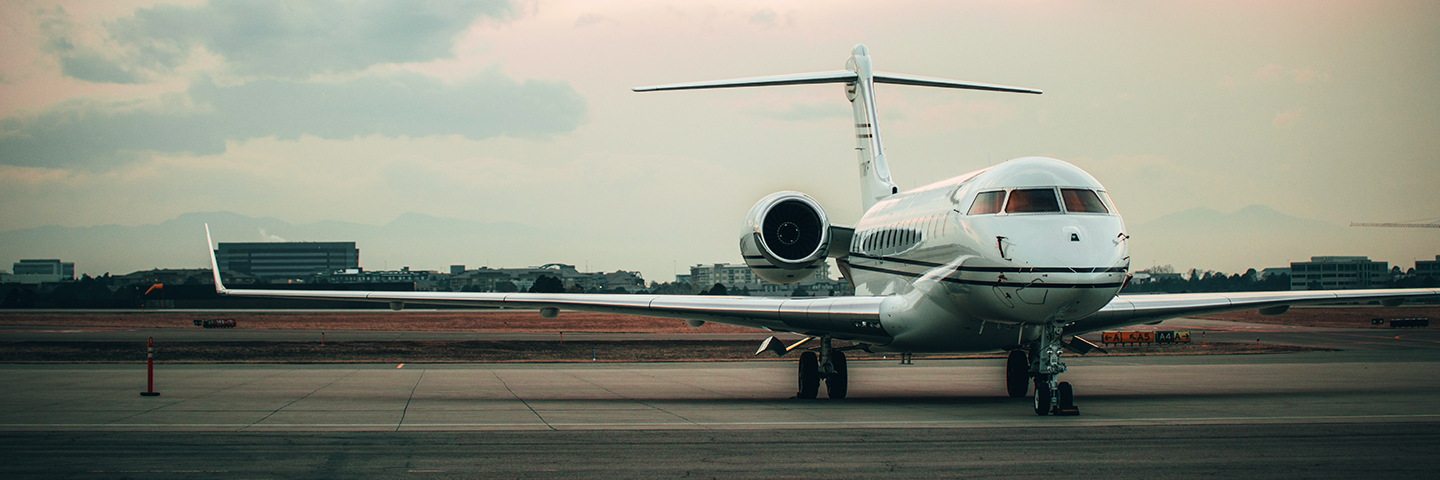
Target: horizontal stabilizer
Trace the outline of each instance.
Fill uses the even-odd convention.
[[[919,86],[979,90],[1018,93],[1043,94],[1041,90],[1028,88],[972,82],[967,82],[938,78],[875,71],[872,76],[875,83],[882,83]]]
[[[743,78],[733,79],[639,87],[632,88],[636,92],[699,89],[748,87],[811,84],[834,83],[846,83],[853,82],[857,77],[856,72],[845,70],[833,71]]]

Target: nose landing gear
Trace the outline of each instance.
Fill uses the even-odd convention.
[[[1065,364],[1060,361],[1063,327],[1058,324],[1051,324],[1044,327],[1030,357],[1030,371],[1034,378],[1035,392],[1035,414],[1040,415],[1078,415],[1078,409],[1074,404],[1073,390],[1069,383],[1058,381],[1057,375],[1067,370]],[[1012,397],[1016,396],[1014,387],[1008,384],[1016,381],[1015,376],[1009,373],[1007,368],[1007,386]],[[1021,351],[1017,350],[1011,353],[1011,361],[1017,358],[1016,353]],[[1020,390],[1023,397],[1023,385]]]

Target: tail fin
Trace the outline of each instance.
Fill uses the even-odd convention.
[[[899,191],[891,179],[881,140],[875,111],[874,84],[878,83],[1038,94],[1043,92],[1035,89],[969,82],[872,71],[867,46],[855,45],[845,70],[822,72],[652,86],[633,88],[637,92],[697,89],[836,83],[846,83],[846,94],[853,105],[861,179],[862,211],[866,211],[877,202]]]

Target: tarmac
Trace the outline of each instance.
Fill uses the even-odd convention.
[[[1429,330],[1316,329],[1235,323],[1221,335],[1250,335],[1323,344],[1340,351],[1260,355],[1066,357],[1080,417],[1034,416],[1029,398],[1009,399],[1003,389],[1003,360],[852,361],[847,400],[794,400],[793,364],[766,362],[484,364],[156,365],[156,397],[144,397],[145,365],[0,365],[0,380],[9,387],[0,404],[0,476],[89,478],[260,477],[632,477],[696,475],[730,477],[825,477],[1085,474],[1124,477],[1224,475],[1282,477],[1430,476],[1440,463],[1440,385],[1431,374],[1440,364],[1440,338]],[[1178,320],[1154,328],[1197,326]]]

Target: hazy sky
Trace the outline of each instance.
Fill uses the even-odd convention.
[[[511,221],[544,228],[571,228],[589,241],[569,252],[524,252],[516,258],[587,264],[593,269],[640,269],[649,279],[669,280],[674,265],[735,261],[739,223],[753,202],[769,192],[791,188],[815,195],[838,223],[853,223],[860,214],[849,105],[840,85],[636,94],[630,86],[841,69],[854,44],[866,43],[878,70],[1041,88],[1041,96],[878,86],[879,119],[895,180],[905,189],[1020,156],[1045,155],[1076,163],[1104,183],[1131,226],[1199,206],[1229,212],[1257,203],[1294,216],[1334,223],[1440,218],[1440,2],[1342,1],[1077,2],[1073,1],[789,2],[557,1],[553,2],[199,1],[164,2],[103,0],[60,2],[0,1],[0,216],[0,231],[47,225],[151,224],[188,212],[225,210],[301,223],[331,219],[381,225],[408,211],[484,222]],[[1440,230],[1371,232],[1376,251],[1310,251],[1311,238],[1292,238],[1295,255],[1246,264],[1225,257],[1197,267],[1234,270],[1329,254],[1369,254],[1402,266],[1440,254]],[[1143,263],[1179,263],[1183,253],[1152,244],[1134,255]],[[453,262],[476,266],[493,257],[480,247],[453,252]],[[203,265],[203,252],[177,252],[173,267]]]

